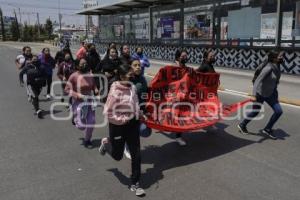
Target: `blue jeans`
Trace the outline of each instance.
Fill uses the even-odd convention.
[[[283,112],[278,100],[278,93],[276,89],[271,96],[266,98],[259,95],[256,96],[256,100],[257,99],[254,105],[253,106],[253,111],[247,115],[247,118],[242,121],[240,125],[244,127],[246,127],[248,123],[256,117],[259,113],[261,109],[262,104],[265,102],[272,108],[274,112],[268,123],[265,128],[265,130],[272,130],[272,129],[274,125],[278,120],[282,114]]]

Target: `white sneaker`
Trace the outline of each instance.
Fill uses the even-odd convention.
[[[43,116],[43,112],[40,108],[36,113],[36,115],[39,116],[37,117],[41,119]]]
[[[185,146],[188,144],[181,138],[176,138],[176,142],[181,146]]]
[[[141,197],[145,196],[146,194],[143,188],[140,187],[139,183],[134,184],[136,185],[131,185],[130,190],[133,192],[135,192],[136,196]]]
[[[108,138],[104,138],[101,140],[101,144],[98,150],[100,154],[104,156],[106,153],[106,147],[105,146],[108,142]]]
[[[46,96],[47,101],[48,100],[52,99],[51,98],[51,97],[48,93]]]
[[[124,152],[125,157],[131,160],[131,155],[127,148],[128,147],[125,147]]]
[[[30,95],[28,95],[28,102],[30,102],[31,104],[32,100],[32,96]]]

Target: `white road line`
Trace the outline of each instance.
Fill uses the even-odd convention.
[[[236,96],[247,98],[249,98],[249,94],[244,92],[235,91],[235,90],[226,89],[224,90],[218,90],[218,92],[223,93],[224,93]],[[300,106],[293,105],[285,103],[279,103],[282,105],[298,109],[300,109]],[[151,76],[147,74],[146,74],[147,77],[153,78],[155,76]]]
[[[238,94],[245,96],[249,96],[249,94],[244,92],[240,92],[235,90],[225,89],[226,92]]]
[[[219,90],[220,93],[224,93],[228,94],[242,97],[247,98],[249,98],[249,95],[246,93],[235,91],[237,92],[231,92],[235,90],[231,90],[225,89],[225,91],[223,91]],[[300,106],[293,105],[285,103],[280,102],[282,103],[279,104],[286,106],[298,109],[300,109]]]

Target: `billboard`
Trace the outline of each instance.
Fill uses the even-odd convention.
[[[135,35],[136,39],[149,39],[149,19],[147,18],[143,18],[145,19],[139,19],[135,20]]]
[[[185,16],[185,24],[184,31],[185,39],[207,39],[211,38],[212,31],[211,14],[203,14],[199,15],[189,15]]]

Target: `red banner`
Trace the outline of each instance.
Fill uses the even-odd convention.
[[[148,113],[148,118],[145,123],[146,123],[148,127],[162,131],[173,132],[189,132],[201,129],[215,124],[219,121],[235,112],[250,100],[249,100],[231,105],[223,105],[219,100],[217,92],[219,85],[220,74],[215,73],[207,74],[197,72],[192,68],[185,67],[187,68],[169,66],[160,69],[160,70],[151,82],[149,87],[149,91],[147,99],[146,109]]]

